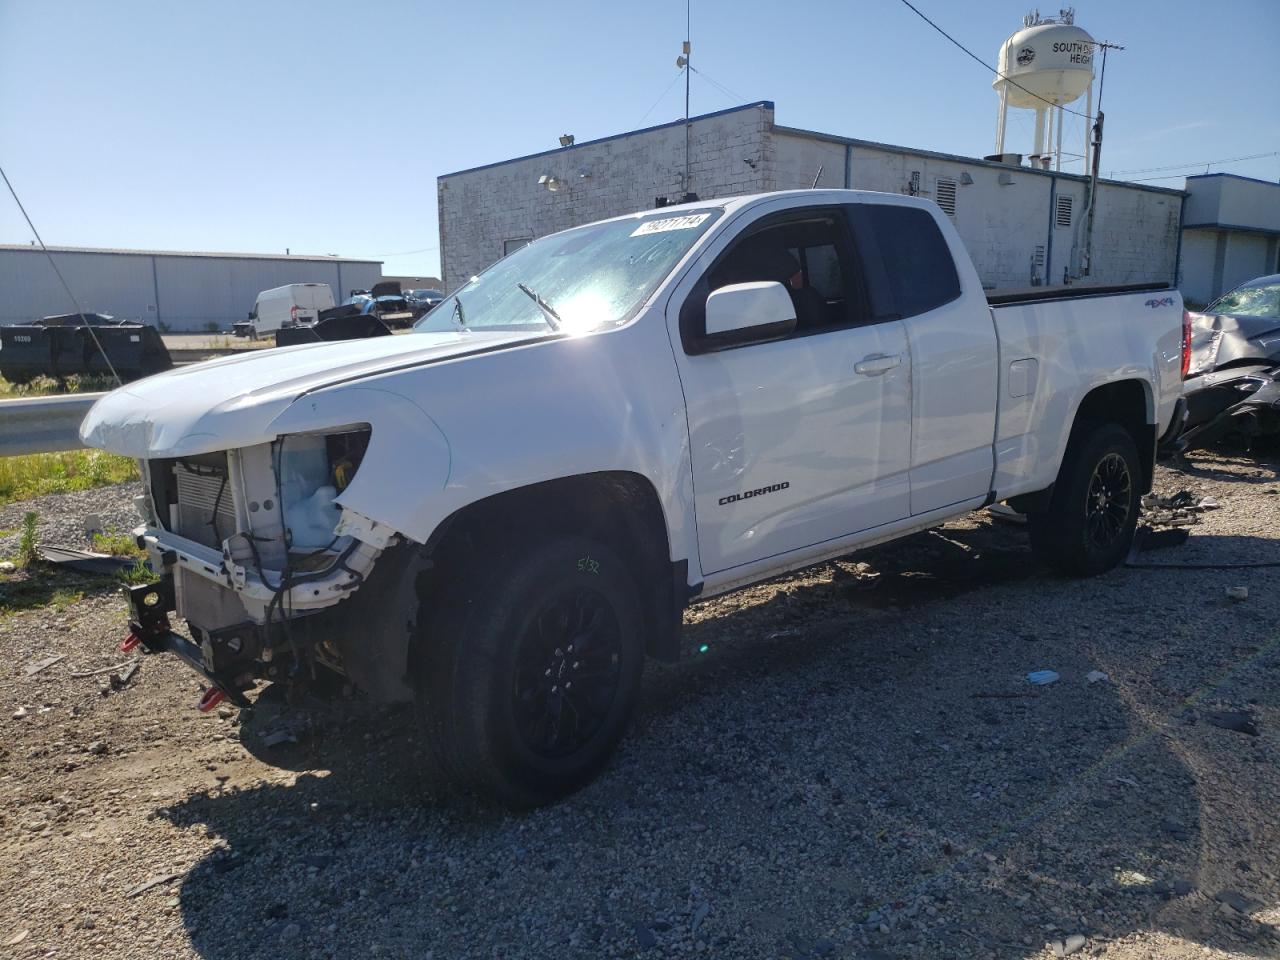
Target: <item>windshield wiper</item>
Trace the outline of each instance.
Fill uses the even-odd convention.
[[[460,329],[467,330],[465,316],[459,295],[455,294],[454,299],[455,303],[451,318],[457,325]]]
[[[532,289],[521,281],[516,286],[531,299],[535,302],[545,316],[547,324],[555,331],[560,331],[562,323],[560,316],[551,305]]]

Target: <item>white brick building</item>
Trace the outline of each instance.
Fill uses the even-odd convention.
[[[1243,282],[1259,276],[1280,272],[1280,184],[1227,174],[1209,174],[1188,178],[1181,264],[1181,288],[1186,299],[1202,306]]]
[[[705,199],[770,190],[821,186],[919,194],[938,201],[952,216],[986,286],[1008,288],[1058,281],[1079,272],[1084,230],[1087,178],[777,126],[772,102],[764,101],[692,119],[688,190]],[[450,174],[438,178],[441,267],[446,289],[451,289],[527,240],[586,222],[679,201],[685,192],[685,123],[675,122]],[[1183,191],[1103,180],[1095,220],[1092,283],[1173,281],[1178,254]]]

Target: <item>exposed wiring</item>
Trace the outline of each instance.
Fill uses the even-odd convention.
[[[93,326],[89,323],[81,306],[61,272],[52,254],[48,249],[21,201],[2,166],[0,166],[0,174],[41,249],[49,260],[51,266],[65,291],[75,307],[81,321],[103,358],[106,365],[117,385],[122,386],[123,382],[102,345]]]
[[[988,64],[945,31],[932,20],[924,14],[908,0],[901,0],[902,3],[949,41],[972,59],[1011,85],[1051,106],[1091,121],[1097,118],[1054,102],[1033,92],[997,70]]]

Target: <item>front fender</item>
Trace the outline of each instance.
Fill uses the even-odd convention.
[[[451,470],[451,449],[446,437],[435,421],[415,401],[395,391],[369,385],[353,385],[324,390],[301,397],[271,422],[269,432],[274,435],[314,432],[331,432],[340,427],[367,424],[370,428],[370,443],[362,462],[350,484],[336,500],[338,505],[384,524],[413,539],[426,540],[420,531],[411,530],[404,520],[419,510],[423,500],[438,495],[447,485]]]

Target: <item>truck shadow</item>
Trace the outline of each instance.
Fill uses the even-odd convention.
[[[272,748],[262,756],[301,773],[294,780],[196,796],[164,813],[178,826],[204,825],[221,843],[184,877],[179,900],[193,945],[204,957],[592,957],[637,954],[729,957],[930,957],[968,951],[1012,959],[1043,955],[1045,943],[1075,933],[1110,938],[1157,929],[1192,949],[1229,942],[1241,956],[1275,956],[1276,930],[1241,913],[1229,917],[1212,897],[1228,887],[1274,908],[1277,838],[1241,812],[1265,809],[1280,785],[1273,731],[1253,738],[1204,723],[1206,710],[1238,706],[1275,717],[1280,693],[1266,675],[1280,661],[1267,617],[1220,600],[1229,574],[1187,573],[1125,569],[1086,583],[1054,579],[1032,561],[1020,530],[980,520],[926,534],[702,605],[688,615],[689,659],[647,671],[642,708],[618,758],[594,785],[554,807],[516,816],[438,793],[411,743],[412,711],[348,708],[296,744]],[[1221,557],[1257,554],[1273,541],[1200,536],[1198,548]],[[1023,674],[1047,666],[1062,676],[1052,687],[1029,686]],[[1280,586],[1280,573],[1260,570],[1253,582]],[[1107,672],[1108,681],[1087,683],[1089,670]]]

